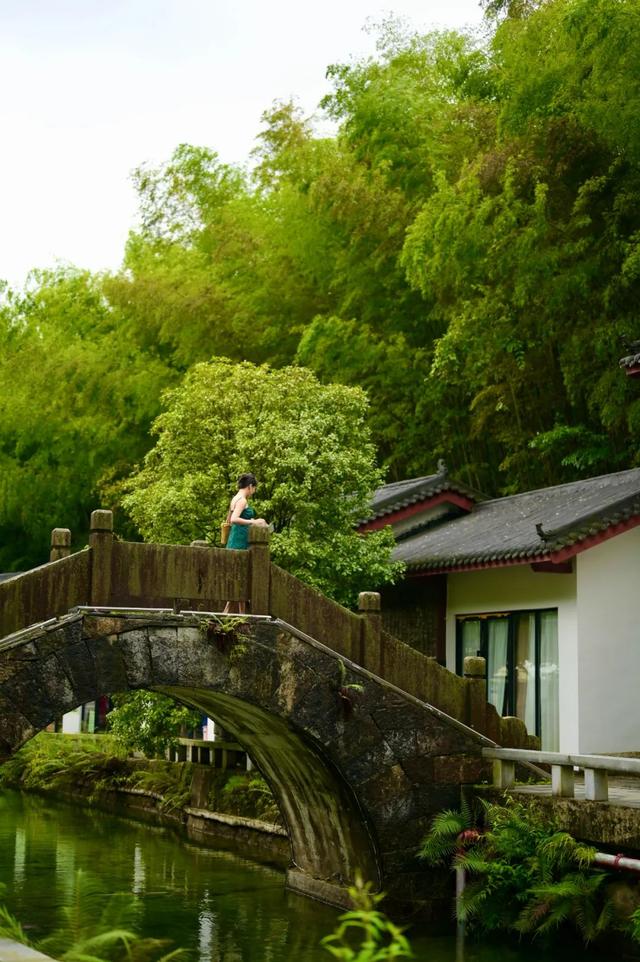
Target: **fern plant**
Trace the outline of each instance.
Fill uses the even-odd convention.
[[[364,688],[362,684],[358,683],[347,683],[347,670],[343,660],[339,658],[338,663],[339,680],[338,697],[345,720],[349,719],[352,715],[357,698],[364,692]]]
[[[0,783],[35,790],[44,790],[54,787],[65,788],[84,783],[92,783],[103,777],[114,783],[125,777],[126,761],[111,738],[102,735],[98,740],[88,736],[58,736],[47,733],[41,733],[29,742],[0,768]]]
[[[432,824],[430,831],[423,841],[419,850],[419,857],[434,865],[450,861],[453,855],[477,841],[478,832],[474,825],[474,816],[468,803],[463,798],[460,811],[454,810],[445,810],[437,815]]]
[[[189,804],[191,796],[192,765],[188,763],[181,764],[171,763],[153,765],[151,769],[144,769],[135,773],[130,780],[130,785],[161,796],[160,809],[166,812],[170,812],[181,809]]]
[[[231,617],[221,617],[213,615],[202,624],[200,630],[206,640],[213,643],[221,654],[228,655],[231,665],[239,662],[248,650],[247,642],[251,639],[247,633],[247,623],[237,618]]]
[[[458,917],[483,931],[509,931],[536,936],[546,936],[565,926],[575,927],[587,945],[612,927],[632,933],[632,923],[617,912],[609,895],[609,880],[605,873],[592,868],[595,849],[576,840],[568,833],[561,831],[543,814],[535,812],[513,799],[508,799],[502,804],[483,803],[484,831],[472,830],[469,810],[446,811],[437,816],[418,854],[434,865],[450,859],[452,865],[465,870],[469,882],[457,903]],[[640,909],[636,926],[640,937]]]
[[[262,775],[256,772],[231,775],[222,789],[221,794],[226,807],[236,809],[237,814],[248,814],[275,823],[279,823],[281,819],[280,810],[270,787]]]

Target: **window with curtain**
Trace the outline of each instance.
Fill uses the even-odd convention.
[[[480,655],[487,660],[487,700],[503,715],[515,715],[526,724],[528,731],[540,736],[542,750],[559,750],[559,687],[557,609],[465,615],[457,617],[457,643],[456,652],[457,670],[461,675],[465,656]]]

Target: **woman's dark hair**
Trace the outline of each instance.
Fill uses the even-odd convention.
[[[246,473],[239,476],[237,483],[238,489],[242,489],[251,486],[257,486],[257,481],[255,475],[251,473]]]

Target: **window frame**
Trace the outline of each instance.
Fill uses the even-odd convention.
[[[477,653],[488,663],[488,623],[493,619],[508,618],[507,657],[506,661],[507,671],[503,709],[500,715],[514,715],[516,707],[515,653],[517,620],[523,616],[534,616],[534,642],[533,646],[535,687],[534,685],[535,734],[541,737],[541,696],[540,673],[541,635],[541,617],[543,613],[555,612],[557,624],[558,614],[557,606],[532,609],[518,609],[510,611],[502,611],[456,614],[456,674],[463,676],[463,645],[462,628],[465,622],[477,620],[480,624],[480,648]]]

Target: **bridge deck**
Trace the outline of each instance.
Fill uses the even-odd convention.
[[[617,806],[631,808],[640,808],[640,776],[609,776],[609,801],[601,801],[593,804],[605,806]],[[524,794],[551,797],[551,782],[540,784],[515,784],[510,791],[515,794]],[[575,781],[575,799],[584,800],[585,794],[583,776],[576,774]]]

